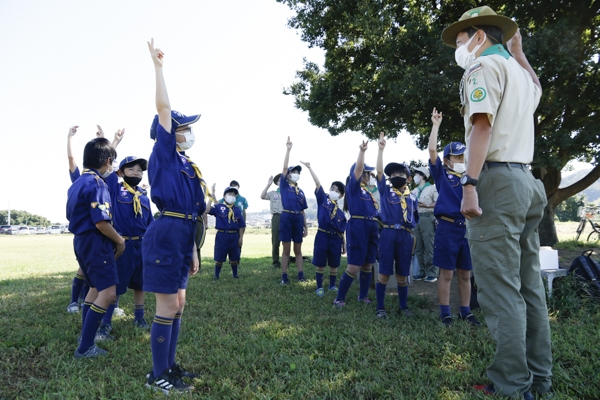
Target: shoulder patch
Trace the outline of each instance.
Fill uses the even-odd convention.
[[[473,73],[481,70],[482,69],[481,62],[477,61],[470,65],[467,71],[467,77],[471,75]]]
[[[482,87],[478,87],[473,90],[470,95],[470,100],[474,102],[479,102],[485,99],[487,94],[485,89]]]

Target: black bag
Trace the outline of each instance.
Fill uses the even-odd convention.
[[[583,290],[592,297],[600,298],[600,264],[595,260],[590,257],[594,250],[587,250],[573,261],[569,269],[569,274],[573,274],[582,284]]]

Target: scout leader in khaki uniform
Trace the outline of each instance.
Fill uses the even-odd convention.
[[[475,277],[479,288],[479,301],[489,328],[497,346],[494,359],[486,371],[493,384],[483,388],[489,392],[499,392],[507,396],[531,398],[531,392],[545,393],[550,391],[552,359],[549,323],[544,288],[540,276],[538,227],[547,201],[543,184],[534,178],[527,164],[532,163],[534,148],[534,114],[542,93],[540,83],[523,52],[517,24],[509,18],[497,15],[491,8],[485,6],[467,11],[458,21],[445,29],[442,34],[443,43],[456,49],[456,61],[465,71],[461,86],[462,112],[464,116],[467,170],[461,181],[463,188],[462,212],[468,220],[467,226]],[[502,45],[507,39],[510,55]]]

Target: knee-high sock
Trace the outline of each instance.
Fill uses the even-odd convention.
[[[155,315],[151,330],[150,338],[153,364],[153,376],[156,377],[160,376],[164,370],[170,367],[168,362],[172,331],[173,319],[161,317],[157,315]]]
[[[117,304],[117,302],[116,300],[112,302],[107,309],[102,320],[102,324],[109,324],[111,323],[113,314]]]
[[[84,276],[79,274],[76,274],[73,280],[72,284],[71,303],[78,302],[85,280],[84,281]]]
[[[215,277],[218,278],[220,277],[221,269],[222,269],[222,265],[215,265]]]
[[[144,308],[144,304],[135,304],[134,315],[134,319],[136,320],[140,320],[144,318],[144,312],[145,312]]]
[[[168,364],[170,368],[175,362],[175,358],[177,346],[181,323],[181,319],[182,313],[177,313],[174,318],[172,326],[172,330],[169,351]]]
[[[377,281],[376,286],[377,307],[378,310],[384,310],[385,308],[385,296],[386,286],[388,286],[378,282]]]
[[[329,287],[335,287],[337,282],[337,273],[335,274],[330,273],[329,278]]]
[[[371,277],[372,273],[371,271],[361,270],[360,275],[360,279],[359,298],[362,299],[367,297],[369,290],[371,282]]]
[[[238,275],[238,264],[232,264],[231,267],[232,271],[232,275],[233,277],[237,277]]]
[[[403,286],[398,285],[397,288],[398,295],[399,299],[399,303],[400,309],[406,309],[407,307],[408,287],[407,285]]]
[[[338,293],[336,300],[337,301],[345,301],[345,298],[347,293],[353,282],[356,277],[356,276],[352,274],[347,271],[345,271],[345,272],[340,280],[340,283]]]
[[[317,289],[321,288],[323,287],[323,283],[324,271],[316,270],[315,278],[316,278]]]
[[[98,329],[99,323],[106,312],[106,309],[98,306],[96,304],[92,304],[89,308],[89,310],[86,314],[85,321],[83,325],[81,339],[81,343],[78,350],[81,353],[83,353],[89,349],[94,343],[95,336]]]
[[[85,324],[85,320],[90,308],[93,303],[85,302],[84,301],[82,308],[82,329]]]

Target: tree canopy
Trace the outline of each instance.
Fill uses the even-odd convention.
[[[484,4],[474,1],[406,0],[276,0],[289,6],[296,14],[288,22],[311,47],[321,47],[326,53],[323,67],[305,59],[304,69],[297,72],[297,80],[284,92],[294,96],[296,107],[307,112],[311,123],[328,131],[333,136],[349,130],[361,132],[374,140],[382,130],[390,137],[395,137],[404,129],[413,135],[419,148],[426,147],[431,124],[430,115],[434,106],[445,114],[440,131],[440,141],[464,140],[464,126],[460,113],[459,84],[464,71],[454,62],[454,51],[441,42],[440,36],[443,29],[460,18],[465,11]],[[600,77],[598,71],[598,33],[600,0],[568,0],[498,1],[484,2],[499,14],[515,18],[523,35],[523,47],[529,61],[538,74],[543,88],[543,95],[535,116],[536,148],[532,165],[534,174],[544,182],[549,202],[546,215],[550,231],[545,245],[556,241],[553,223],[554,211],[559,203],[586,188],[600,177],[596,156],[600,148],[600,120],[595,117],[600,104]],[[565,188],[559,189],[562,168],[573,159],[594,163],[595,167],[586,177]]]
[[[32,214],[28,212],[21,210],[10,210],[10,225],[15,225],[44,226],[45,227],[51,225],[50,221],[44,217],[37,215]],[[8,210],[0,210],[0,224],[4,225],[8,225]]]

